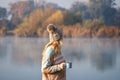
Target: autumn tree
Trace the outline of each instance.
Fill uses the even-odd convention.
[[[43,11],[42,11],[38,9],[36,10],[32,13],[28,16],[30,17],[25,17],[23,21],[23,23],[19,24],[15,30],[14,31],[17,36],[36,36],[37,29],[42,26],[43,21],[44,19],[44,15]]]
[[[48,18],[44,23],[45,24],[54,23],[52,24],[58,25],[62,25],[64,20],[63,12],[59,10],[54,13],[49,17]]]
[[[91,16],[92,14],[92,19],[98,19],[102,18],[105,22],[106,25],[114,25],[114,18],[116,13],[116,9],[114,8],[115,2],[115,0],[89,0],[90,4],[90,9],[89,9]]]
[[[78,23],[82,23],[82,17],[81,12],[76,12],[76,13],[69,11],[67,11],[67,10],[63,12],[64,16],[64,20],[63,24],[66,25],[72,25]]]
[[[70,9],[70,11],[71,11],[76,14],[80,14],[83,20],[89,19],[90,17],[90,15],[88,11],[88,5],[85,3],[77,1],[75,1],[72,5]]]
[[[120,7],[119,9],[118,7],[117,12],[115,16],[115,26],[119,26],[120,28]]]
[[[0,7],[0,19],[2,19],[6,17],[7,15],[7,10],[4,8]]]
[[[64,8],[63,8],[54,3],[49,3],[51,2],[47,3],[46,2],[45,8],[50,8],[63,11],[66,9]]]
[[[11,23],[15,26],[16,26],[22,22],[22,20],[24,17],[29,15],[34,9],[34,2],[30,0],[31,1],[20,1],[15,3],[11,3],[10,5],[10,9],[9,14],[12,14],[13,18],[12,16],[12,20]]]
[[[78,11],[83,12],[86,10],[87,10],[87,5],[85,3],[77,1],[75,1],[72,5],[70,9],[71,11],[76,12],[80,12]]]
[[[70,11],[65,11],[63,12],[64,16],[64,23],[63,21],[64,25],[70,25],[74,24],[74,18],[73,20],[74,16],[73,17],[74,13]]]
[[[6,19],[7,15],[7,11],[6,8],[4,8],[0,7],[0,34],[4,35],[6,33],[8,22]]]
[[[8,21],[4,19],[3,19],[1,20],[0,21],[0,30],[2,33],[2,35],[5,35],[7,31]]]
[[[102,17],[103,10],[102,5],[103,5],[102,1],[104,0],[89,0],[90,6],[89,7],[89,11],[92,17],[92,19],[98,19]]]
[[[116,7],[115,9],[114,6],[115,4],[116,6],[115,1],[115,0],[105,0],[106,2],[105,1],[103,7],[104,7],[103,11],[103,15],[104,19],[106,25],[115,25],[115,16],[117,13]]]

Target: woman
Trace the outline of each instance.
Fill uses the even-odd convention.
[[[53,24],[51,24],[47,26],[47,31],[49,32],[50,38],[50,42],[46,45],[42,55],[42,80],[66,80],[66,67],[65,60],[61,53],[62,43],[62,36],[61,31],[56,28]]]

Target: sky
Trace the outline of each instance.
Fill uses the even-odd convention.
[[[71,4],[75,1],[86,2],[89,0],[46,0],[46,2],[51,2],[56,3],[60,6],[68,9],[69,7],[70,9]],[[9,5],[7,4],[12,3],[18,1],[25,1],[23,0],[0,0],[0,6],[7,8],[9,8]],[[116,0],[117,6],[119,6],[120,8],[120,0]]]
[[[57,3],[59,5],[66,8],[70,8],[71,4],[76,1],[85,2],[89,1],[87,0],[46,0],[49,2]]]

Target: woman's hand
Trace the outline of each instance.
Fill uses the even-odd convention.
[[[60,67],[63,69],[67,68],[66,67],[66,63],[64,62],[60,64]]]

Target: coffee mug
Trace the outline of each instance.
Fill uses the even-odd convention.
[[[72,62],[67,62],[66,65],[67,68],[72,68]]]

